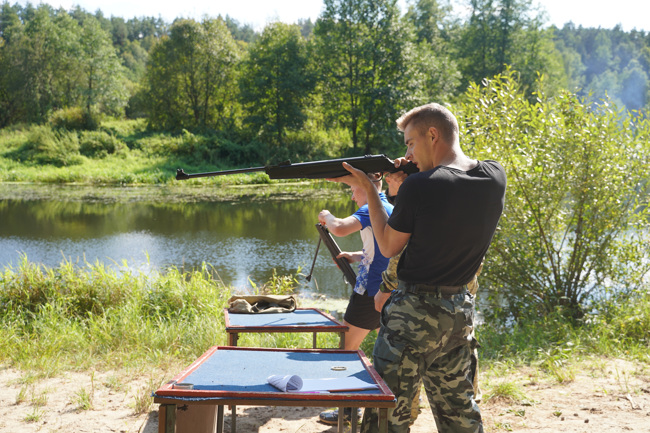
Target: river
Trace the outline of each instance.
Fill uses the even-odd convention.
[[[176,191],[158,187],[125,188],[75,187],[0,184],[0,268],[16,267],[25,255],[29,261],[56,268],[64,259],[82,266],[86,263],[102,263],[117,269],[127,269],[141,272],[162,271],[172,266],[187,271],[206,263],[222,281],[242,293],[251,291],[251,281],[258,286],[266,282],[275,272],[279,275],[296,275],[301,283],[300,292],[315,292],[335,298],[347,298],[350,290],[326,249],[321,247],[311,283],[306,281],[305,276],[310,270],[318,239],[315,226],[320,209],[328,209],[337,216],[347,216],[355,211],[355,205],[344,190],[329,190],[325,193],[277,194],[235,194],[226,198],[212,196],[204,191],[199,194],[186,188]],[[361,249],[360,236],[354,235],[336,239],[343,250],[353,251]]]

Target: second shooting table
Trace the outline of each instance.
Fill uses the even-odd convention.
[[[249,314],[229,313],[228,308],[224,309],[225,327],[229,337],[229,346],[237,346],[239,333],[295,333],[304,332],[313,334],[313,348],[317,348],[317,334],[325,332],[335,332],[339,334],[340,338],[339,348],[344,348],[345,340],[345,334],[349,328],[336,320],[330,315],[315,308],[298,308],[290,313]]]

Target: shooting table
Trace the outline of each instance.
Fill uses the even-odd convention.
[[[343,432],[343,407],[373,407],[379,409],[380,433],[388,432],[387,410],[396,406],[396,398],[374,369],[361,350],[355,351],[312,349],[275,349],[213,346],[185,370],[155,392],[154,402],[160,404],[159,433],[175,433],[177,406],[206,405],[217,406],[216,431],[222,433],[224,426],[224,405],[232,406],[231,423],[231,432],[236,432],[236,405],[265,406],[332,407],[340,407],[338,429]],[[369,383],[377,384],[379,388],[370,390],[317,393],[282,392],[267,383],[268,375],[297,375],[304,379],[317,379],[354,377]],[[356,432],[357,421],[356,410],[352,410],[352,433]],[[192,389],[178,389],[187,386],[192,383]]]
[[[348,327],[337,321],[331,316],[315,308],[298,308],[290,313],[246,314],[239,314],[229,313],[227,307],[224,311],[225,321],[225,329],[229,336],[229,346],[237,346],[239,333],[249,332],[268,333],[284,333],[307,332],[313,333],[313,349],[317,348],[317,334],[323,332],[338,332],[340,337],[339,348],[344,348],[345,337]]]

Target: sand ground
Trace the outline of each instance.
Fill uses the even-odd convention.
[[[579,367],[570,367],[575,379],[561,384],[533,368],[521,368],[502,376],[494,370],[488,371],[482,377],[483,388],[487,395],[501,384],[512,384],[524,394],[517,401],[501,398],[487,398],[481,405],[486,431],[541,432],[650,432],[650,366],[616,359],[594,359],[578,363]],[[0,367],[0,432],[12,433],[51,432],[88,432],[153,433],[158,431],[158,418],[157,407],[151,403],[150,390],[172,377],[173,373],[157,372],[135,375],[113,372],[72,372],[45,379],[35,379],[29,375],[11,368]],[[336,427],[318,423],[319,408],[265,407],[241,406],[237,408],[237,432],[291,432],[298,433],[336,432]],[[411,429],[412,433],[437,432],[432,415],[424,397],[420,415]],[[229,412],[226,408],[226,430],[229,431]],[[137,415],[137,406],[145,406],[145,411]]]

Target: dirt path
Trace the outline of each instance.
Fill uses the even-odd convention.
[[[599,360],[581,361],[578,367],[568,367],[576,379],[566,384],[559,384],[531,368],[523,368],[502,376],[494,370],[485,373],[482,380],[484,392],[489,393],[497,389],[517,389],[521,394],[516,402],[503,398],[493,398],[481,404],[486,431],[542,432],[650,432],[650,366],[619,360]],[[47,432],[87,432],[154,433],[158,431],[157,407],[141,415],[134,415],[136,404],[147,401],[153,378],[119,376],[115,373],[67,373],[55,378],[34,380],[15,370],[0,367],[0,432],[14,433]],[[336,428],[317,422],[320,408],[281,408],[244,406],[238,408],[238,432],[291,432],[299,433],[336,432]],[[425,398],[421,414],[411,429],[412,433],[429,433],[437,431]]]

